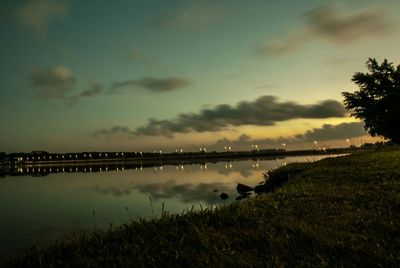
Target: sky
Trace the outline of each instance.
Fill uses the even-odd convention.
[[[333,1],[312,0],[304,1],[230,0],[210,1],[140,0],[96,1],[62,0],[1,0],[0,11],[0,151],[15,152],[42,150],[53,152],[88,151],[174,151],[181,148],[192,151],[205,147],[209,150],[223,151],[226,145],[235,150],[247,150],[256,144],[261,148],[277,148],[296,149],[317,146],[346,146],[372,140],[363,128],[363,123],[351,117],[344,107],[341,92],[357,90],[350,77],[356,72],[366,72],[365,63],[369,57],[382,61],[386,58],[397,65],[400,61],[398,46],[400,42],[400,2],[396,0],[377,1],[363,0]]]

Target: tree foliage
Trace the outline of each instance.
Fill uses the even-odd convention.
[[[352,80],[360,89],[353,93],[345,92],[341,92],[345,99],[344,104],[354,117],[364,120],[365,124],[365,129],[373,136],[381,136],[396,143],[400,143],[400,64],[396,67],[386,59],[380,64],[375,59],[369,58],[366,64],[368,72],[364,73],[358,72],[353,75]]]

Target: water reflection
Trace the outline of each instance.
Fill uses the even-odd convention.
[[[127,169],[143,170],[145,168],[156,167],[163,167],[158,164],[146,164],[136,163],[132,164],[128,163],[122,163],[120,164],[90,164],[68,165],[54,165],[48,166],[44,165],[32,166],[19,166],[4,168],[0,171],[0,176],[24,176],[26,175],[36,177],[42,177],[47,176],[51,174],[62,173],[89,173],[113,171],[123,171]]]
[[[140,192],[145,193],[150,195],[154,198],[160,200],[176,198],[185,203],[192,203],[195,201],[199,202],[203,202],[209,205],[212,204],[219,203],[220,199],[218,194],[215,194],[219,191],[232,191],[231,185],[227,183],[203,183],[193,184],[189,183],[179,184],[174,180],[170,180],[164,183],[155,183],[140,185],[137,188]]]
[[[68,232],[82,228],[91,228],[94,221],[98,227],[105,227],[112,223],[117,224],[125,222],[131,218],[127,212],[144,217],[161,214],[162,203],[169,213],[178,213],[199,204],[206,206],[234,201],[237,196],[236,186],[239,182],[253,187],[263,180],[262,173],[290,162],[311,161],[318,160],[327,156],[314,156],[312,157],[293,157],[270,159],[260,159],[237,161],[178,163],[168,165],[164,163],[134,163],[90,165],[65,165],[13,167],[0,173],[3,177],[0,181],[0,220],[2,224],[0,231],[0,255],[8,256],[16,249],[29,246],[33,243],[42,245]],[[219,196],[225,192],[229,197],[224,202]],[[148,200],[151,196],[152,203]]]
[[[223,165],[215,165],[219,173],[226,175],[234,171],[239,171],[243,177],[250,176],[248,161],[252,162],[252,168],[257,168],[261,167],[260,161],[278,161],[286,158],[284,157],[273,158],[269,157],[267,158],[248,159],[240,160],[234,160],[214,161],[210,162],[202,160],[196,161],[180,161],[164,163],[161,160],[157,162],[129,162],[107,163],[93,163],[93,162],[73,164],[58,164],[22,165],[15,165],[3,167],[0,167],[0,177],[11,176],[25,176],[42,177],[58,173],[78,173],[121,171],[130,170],[142,170],[148,168],[152,168],[156,172],[162,172],[166,166],[175,166],[175,169],[184,171],[186,166],[197,165],[200,170],[207,170],[210,165],[221,163]],[[319,158],[322,156],[314,156]]]
[[[182,202],[185,203],[201,202],[209,205],[212,204],[219,203],[220,199],[218,197],[220,192],[232,191],[233,189],[231,183],[201,183],[197,184],[193,183],[180,183],[174,180],[169,180],[165,182],[134,185],[133,183],[125,185],[117,186],[112,185],[100,186],[96,186],[91,189],[98,194],[109,195],[119,197],[133,194],[136,190],[144,194],[151,196],[153,200],[177,199]]]
[[[133,189],[134,188],[128,187],[119,187],[111,186],[103,187],[97,186],[93,188],[94,191],[101,194],[106,194],[106,195],[110,194],[114,196],[119,197],[125,195],[130,195]]]

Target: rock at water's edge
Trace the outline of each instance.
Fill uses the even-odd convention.
[[[249,186],[244,184],[238,183],[237,187],[236,188],[238,193],[240,194],[252,191],[254,190],[253,188]]]

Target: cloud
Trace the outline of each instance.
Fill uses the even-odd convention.
[[[296,138],[304,141],[323,140],[327,140],[344,139],[362,136],[367,134],[364,128],[364,122],[355,122],[353,123],[342,123],[337,125],[325,124],[320,128],[315,128],[306,132],[305,134],[295,136]]]
[[[83,98],[92,98],[103,93],[103,85],[95,80],[89,82],[88,88],[78,93],[73,95],[73,90],[77,82],[77,79],[68,68],[61,66],[54,66],[47,68],[34,68],[31,72],[29,78],[34,91],[34,96],[41,99],[48,100],[52,99],[57,100],[63,100],[70,104],[75,104],[79,100]]]
[[[88,88],[80,92],[79,94],[66,98],[70,103],[71,104],[76,104],[77,101],[83,98],[92,98],[99,95],[103,93],[103,86],[102,84],[98,82],[93,80],[94,81],[90,81],[89,84]]]
[[[55,20],[63,17],[67,15],[69,11],[69,1],[60,0],[56,1],[52,0],[30,0],[25,2],[16,12],[16,17],[19,23],[25,27],[31,29],[37,34],[45,34],[47,31],[51,22]]]
[[[328,124],[324,124],[322,127],[309,130],[302,134],[296,135],[292,137],[269,138],[263,139],[252,139],[248,134],[243,134],[236,139],[232,140],[225,138],[220,139],[216,141],[215,145],[219,148],[228,144],[236,148],[244,148],[248,149],[252,145],[257,144],[261,148],[275,147],[283,143],[297,143],[317,141],[340,140],[340,139],[344,140],[362,136],[367,134],[364,128],[364,122],[353,122],[351,123],[343,123],[336,125]]]
[[[79,95],[81,97],[91,97],[99,95],[102,91],[102,87],[103,88],[101,84],[96,82],[92,82],[91,81],[90,86],[87,90],[82,91]]]
[[[96,81],[91,81],[90,80],[88,89],[84,90],[78,95],[76,96],[81,97],[93,97],[98,95],[102,93],[103,89],[103,85],[100,83]]]
[[[191,5],[180,9],[173,12],[165,12],[152,19],[150,22],[150,26],[159,29],[176,28],[180,28],[186,30],[197,30],[206,26],[220,17],[222,13],[220,9],[216,7],[195,5]]]
[[[150,119],[147,125],[139,127],[133,130],[123,126],[115,126],[109,129],[103,129],[99,130],[94,133],[95,137],[102,135],[109,137],[116,135],[122,135],[130,137],[143,135],[150,136],[162,136],[171,137],[176,133],[203,132],[218,132],[232,126],[252,125],[259,126],[269,126],[273,125],[277,122],[301,118],[315,119],[335,117],[344,117],[347,115],[346,110],[342,103],[334,100],[326,100],[313,104],[299,104],[295,102],[278,102],[276,96],[263,96],[253,101],[243,101],[234,106],[223,104],[210,108],[205,108],[196,113],[179,114],[177,118],[169,120],[162,120]]]
[[[222,104],[212,108],[204,109],[197,113],[180,114],[177,118],[170,120],[160,120],[150,119],[147,125],[139,127],[134,131],[136,135],[158,136],[162,135],[170,137],[175,133],[202,132],[210,131],[215,132],[226,129],[231,126],[253,125],[260,126],[269,126],[273,125],[277,122],[300,118],[318,118],[343,117],[346,115],[346,111],[342,103],[334,100],[327,100],[314,104],[308,105],[304,105],[293,102],[278,102],[276,97],[272,96],[263,96],[253,101],[243,101],[234,106],[226,104]]]
[[[306,43],[316,39],[324,39],[332,43],[337,44],[350,43],[365,37],[380,35],[388,32],[394,28],[394,23],[390,20],[386,11],[378,8],[370,8],[362,11],[350,12],[341,7],[334,5],[325,5],[306,12],[301,18],[303,19],[303,25],[292,30],[287,34],[276,39],[262,47],[257,51],[265,54],[276,55],[284,54],[295,50]]]
[[[68,68],[61,66],[56,66],[43,69],[39,68],[33,69],[30,75],[30,80],[33,87],[35,96],[42,99],[61,99],[65,98],[67,94],[71,91],[76,83],[77,79],[73,76],[71,72]]]
[[[107,138],[109,138],[113,136],[120,136],[131,137],[135,135],[135,132],[131,130],[127,127],[121,126],[114,126],[108,129],[104,128],[96,131],[93,133],[94,137],[99,137],[104,136]]]
[[[329,6],[324,6],[311,10],[304,15],[308,25],[313,32],[318,35],[329,39],[337,43],[348,42],[367,36],[383,33],[392,28],[392,24],[388,19],[386,12],[378,9],[370,9],[357,12],[349,13],[337,6],[327,5]]]
[[[115,83],[111,86],[110,93],[119,93],[122,88],[131,87],[140,87],[149,91],[154,92],[166,92],[176,90],[185,86],[189,84],[189,83],[186,79],[177,77],[163,78],[146,77],[144,78],[136,79],[120,82]]]

